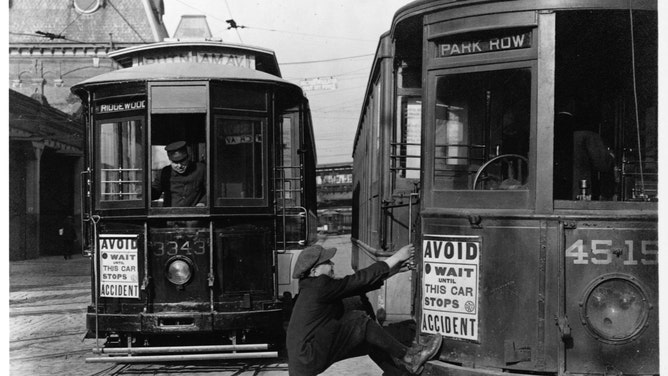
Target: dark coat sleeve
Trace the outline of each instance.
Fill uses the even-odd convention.
[[[366,268],[360,270],[353,274],[340,279],[336,279],[327,283],[326,290],[321,292],[321,299],[328,301],[333,301],[356,295],[379,288],[382,284],[383,280],[389,275],[389,267],[386,263],[381,261],[373,264]]]
[[[170,181],[171,171],[171,166],[164,166],[160,171],[156,179],[153,180],[151,186],[151,200],[158,200],[164,192],[164,198],[165,206],[171,206]]]

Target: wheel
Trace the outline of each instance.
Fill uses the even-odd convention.
[[[523,156],[515,154],[504,154],[492,158],[481,166],[476,173],[472,186],[474,190],[484,189],[489,190],[508,190],[525,189],[528,176],[528,159]],[[498,166],[497,173],[490,173],[491,166]]]

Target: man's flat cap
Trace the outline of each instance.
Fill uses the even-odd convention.
[[[186,142],[184,141],[177,141],[172,143],[171,143],[166,146],[165,145],[165,150],[168,152],[176,151],[182,149],[186,147]]]
[[[307,275],[312,268],[329,260],[333,257],[337,250],[336,248],[324,248],[319,245],[311,245],[313,246],[306,247],[300,254],[297,259],[292,277],[295,279],[300,279]]]

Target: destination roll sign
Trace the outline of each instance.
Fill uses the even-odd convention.
[[[94,110],[96,114],[101,114],[122,112],[131,111],[145,110],[147,100],[144,98],[137,98],[135,99],[129,99],[112,103],[101,103],[95,105]]]
[[[465,37],[451,38],[437,42],[437,49],[436,53],[437,57],[450,57],[473,54],[527,48],[531,47],[531,39],[532,35],[531,31],[522,31],[506,32],[499,34],[471,35]]]

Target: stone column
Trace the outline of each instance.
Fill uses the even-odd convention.
[[[34,159],[30,159],[26,161],[26,250],[26,258],[31,259],[39,257],[40,253],[39,247],[40,241],[40,186],[41,182],[40,175],[40,166],[41,158],[45,145],[41,142],[32,141],[32,150],[34,154]]]

